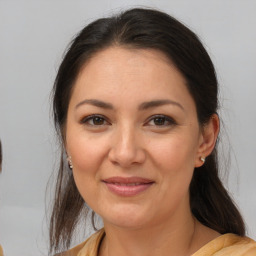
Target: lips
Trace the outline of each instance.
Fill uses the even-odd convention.
[[[148,189],[154,184],[154,181],[147,179],[139,177],[112,177],[103,180],[110,192],[120,196],[135,196]]]

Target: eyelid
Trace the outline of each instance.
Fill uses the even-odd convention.
[[[150,116],[146,121],[144,125],[147,125],[148,123],[156,118],[164,118],[170,123],[167,125],[149,125],[151,126],[164,127],[174,125],[178,124],[177,123],[172,117],[162,114],[157,114]]]
[[[80,122],[82,124],[86,124],[92,126],[102,126],[107,124],[98,125],[94,125],[87,123],[91,120],[96,117],[98,117],[104,119],[104,123],[105,122],[108,124],[106,125],[111,125],[111,124],[108,119],[108,117],[107,119],[104,115],[100,114],[93,114],[86,116],[81,119]]]

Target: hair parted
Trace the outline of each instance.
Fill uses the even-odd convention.
[[[86,26],[76,37],[72,42],[58,70],[53,90],[53,110],[55,125],[61,141],[65,141],[65,126],[68,107],[74,83],[82,66],[99,51],[112,46],[126,47],[140,49],[155,49],[165,54],[182,74],[186,81],[186,85],[196,105],[198,120],[201,125],[207,123],[213,114],[217,113],[218,105],[218,84],[213,64],[208,54],[197,36],[189,29],[174,18],[162,12],[150,9],[134,8],[111,17],[99,19]],[[203,224],[221,233],[233,233],[244,236],[245,232],[244,222],[239,212],[219,178],[217,152],[215,148],[203,166],[195,169],[190,188],[190,204],[193,215]],[[50,252],[57,251],[63,246],[65,250],[69,247],[74,229],[82,212],[85,219],[88,209],[86,204],[80,195],[76,187],[72,173],[67,168],[63,149],[56,185],[54,206],[51,217],[50,230]]]

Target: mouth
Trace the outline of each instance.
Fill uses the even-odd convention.
[[[143,192],[151,187],[155,182],[152,180],[147,179],[139,177],[113,177],[106,179],[102,180],[106,185],[110,192],[120,196],[124,196],[128,197],[135,196]]]

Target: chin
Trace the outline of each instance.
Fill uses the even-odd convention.
[[[132,230],[137,230],[144,226],[143,224],[144,224],[141,219],[121,219],[121,218],[117,220],[117,219],[110,220],[107,222],[113,226],[123,229]],[[105,220],[104,223],[105,225]]]
[[[140,209],[137,209],[140,207],[125,206],[127,207],[118,207],[119,209],[115,207],[113,207],[111,212],[108,213],[110,214],[100,214],[104,222],[104,224],[108,224],[116,226],[121,228],[132,229],[137,229],[147,222],[144,217],[149,215],[144,211]]]

